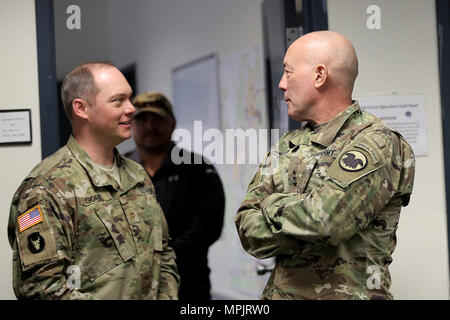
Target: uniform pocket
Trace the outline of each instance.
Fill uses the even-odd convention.
[[[107,272],[123,262],[122,256],[121,257],[112,237],[105,225],[96,213],[97,212],[93,212],[85,219],[79,222],[78,228],[76,245],[77,249],[81,254],[83,266],[91,281],[93,281],[103,274]]]

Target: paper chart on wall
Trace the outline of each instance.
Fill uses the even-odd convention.
[[[389,127],[401,133],[411,146],[416,156],[426,156],[428,153],[426,115],[425,96],[421,95],[379,95],[375,96],[364,96],[356,97],[362,110],[369,112],[383,120]]]
[[[264,70],[263,65],[263,55],[261,47],[257,46],[221,57],[219,65],[220,83],[220,98],[222,109],[222,125],[223,133],[226,129],[259,130],[268,128],[268,121],[266,105]],[[238,237],[234,221],[237,210],[244,198],[249,184],[258,167],[257,163],[250,163],[240,164],[236,163],[218,166],[223,180],[227,200],[226,207],[225,226],[222,234],[224,247],[226,244],[226,249],[222,251],[222,262],[221,268],[226,269],[226,277],[222,272],[222,277],[218,281],[226,282],[230,295],[244,299],[258,299],[269,277],[269,273],[262,275],[257,274],[257,267],[261,268],[261,261],[254,258],[244,251]],[[265,148],[263,155],[267,152]],[[222,288],[226,287],[224,282]]]

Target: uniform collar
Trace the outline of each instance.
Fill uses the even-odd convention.
[[[358,101],[353,101],[355,102],[338,114],[335,118],[330,121],[320,125],[314,127],[311,133],[311,142],[316,143],[328,147],[333,141],[342,128],[349,118],[354,115],[361,114],[361,110]]]
[[[125,159],[114,147],[114,156],[118,165],[121,182],[121,186],[118,186],[116,181],[112,178],[100,171],[98,166],[95,166],[93,161],[81,146],[77,142],[73,136],[71,135],[67,144],[68,148],[80,164],[85,170],[94,185],[98,187],[113,186],[115,189],[128,190],[137,184],[144,181],[146,176],[145,171],[130,167],[127,159]]]

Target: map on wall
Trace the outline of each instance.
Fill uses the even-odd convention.
[[[245,132],[257,140],[257,144],[247,139],[245,147],[245,161],[239,163],[238,156],[242,156],[242,150],[234,153],[234,162],[226,161],[222,166],[217,166],[223,181],[226,197],[226,209],[224,227],[221,239],[211,254],[215,255],[220,250],[220,257],[221,265],[216,267],[221,269],[220,275],[216,276],[212,273],[214,291],[214,281],[220,289],[227,288],[227,295],[232,295],[233,297],[255,299],[259,298],[270,274],[258,275],[255,269],[262,264],[270,264],[271,261],[261,261],[254,258],[244,251],[238,237],[234,221],[237,210],[245,196],[248,185],[256,172],[259,163],[270,147],[266,133],[269,126],[267,114],[262,48],[258,46],[247,50],[222,57],[219,64],[220,94],[222,129],[222,133],[237,132]],[[250,158],[256,151],[259,156],[257,162]],[[226,139],[227,150],[224,152],[229,152],[228,147],[233,141]]]

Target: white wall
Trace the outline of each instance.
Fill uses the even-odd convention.
[[[0,146],[0,168],[1,172],[0,195],[0,234],[0,267],[2,271],[0,279],[0,299],[15,299],[12,287],[12,252],[7,239],[7,225],[9,213],[9,208],[13,194],[23,179],[28,173],[41,159],[41,147],[39,109],[36,33],[35,10],[35,0],[0,0],[0,40],[3,45],[0,51],[0,84],[2,101],[0,105],[0,109],[31,109],[32,119],[32,135],[33,141],[32,145],[22,146]]]
[[[260,4],[263,0],[145,0],[131,0],[127,1],[117,0],[109,0],[110,5],[109,30],[109,50],[112,61],[120,66],[125,66],[133,62],[137,62],[137,75],[138,91],[145,91],[155,89],[165,92],[168,96],[172,98],[172,87],[171,72],[173,68],[214,52],[220,55],[262,44],[262,26]]]
[[[56,71],[58,80],[62,80],[66,74],[78,65],[86,61],[99,60],[108,60],[109,56],[108,52],[109,48],[108,25],[108,0],[54,0],[55,41],[55,45],[57,69]],[[68,30],[66,22],[71,15],[67,13],[67,8],[71,5],[77,5],[80,9],[80,13],[81,29]]]
[[[364,0],[328,0],[328,13],[329,29],[344,34],[353,42],[359,58],[360,72],[356,83],[355,94],[379,93],[418,94],[425,95],[427,120],[428,156],[416,158],[416,177],[410,205],[402,210],[398,233],[398,246],[393,256],[394,260],[391,266],[392,280],[392,291],[396,299],[449,299],[449,277],[445,196],[441,111],[435,9],[435,2],[427,0],[380,0],[376,1]],[[366,12],[367,6],[377,4],[381,10],[381,30],[369,30],[366,25],[366,21],[369,16]]]

